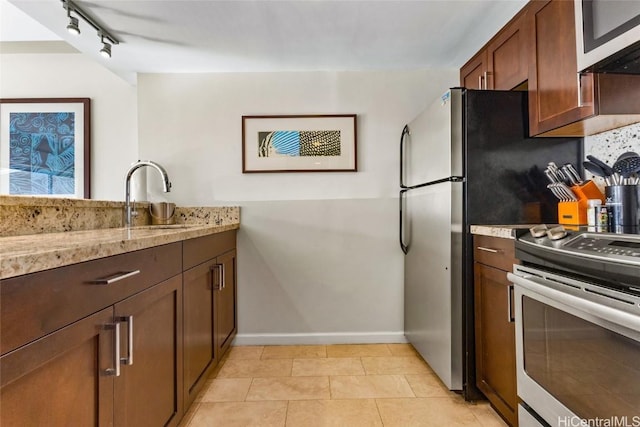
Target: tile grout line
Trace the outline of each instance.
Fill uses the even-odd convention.
[[[291,401],[289,400],[287,400],[287,404],[285,412],[285,418],[283,427],[286,427],[288,419],[289,406]]]
[[[378,398],[375,398],[374,400],[376,407],[377,412],[382,426],[384,427],[384,421],[381,414],[378,404]]]

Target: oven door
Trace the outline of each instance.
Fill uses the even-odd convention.
[[[517,389],[519,398],[551,426],[573,425],[580,420],[612,419],[624,421],[626,425],[640,425],[640,316],[633,313],[639,308],[633,297],[617,298],[619,293],[580,282],[566,277],[539,271],[528,267],[514,266],[514,273],[509,273],[509,280],[514,283],[516,308]]]

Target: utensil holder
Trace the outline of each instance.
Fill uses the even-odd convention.
[[[175,223],[175,203],[160,202],[156,203],[150,203],[149,210],[151,218],[151,223],[154,225],[166,225]]]
[[[622,233],[636,233],[640,226],[640,185],[615,185],[605,187],[606,200],[606,204],[609,216],[609,230],[613,232]]]

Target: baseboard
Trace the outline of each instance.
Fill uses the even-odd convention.
[[[407,343],[404,332],[375,332],[359,333],[355,332],[353,333],[288,333],[276,334],[272,333],[254,334],[237,334],[232,344],[236,346],[243,345],[291,345],[356,344],[395,343]]]

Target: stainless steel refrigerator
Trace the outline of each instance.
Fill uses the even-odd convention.
[[[405,335],[450,390],[461,390],[467,400],[473,400],[481,396],[475,385],[475,352],[473,310],[473,249],[470,228],[471,224],[529,224],[557,222],[557,201],[546,187],[547,181],[543,171],[550,161],[560,164],[571,163],[577,167],[582,156],[582,138],[528,138],[527,92],[499,91],[479,91],[456,88],[447,92],[403,128],[400,145],[400,245],[405,255],[404,271],[405,299]]]

